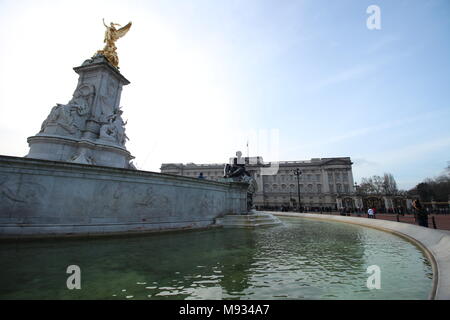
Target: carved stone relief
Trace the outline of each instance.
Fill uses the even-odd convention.
[[[124,146],[128,138],[125,132],[125,128],[126,122],[124,122],[121,116],[123,112],[120,108],[113,114],[107,118],[107,122],[103,124],[100,130],[99,139],[107,141],[115,142],[122,146]]]
[[[215,200],[212,196],[208,194],[204,194],[201,198],[200,203],[199,201],[201,209],[207,211],[211,210],[212,212],[215,208]]]
[[[147,209],[156,209],[166,211],[168,214],[170,210],[170,200],[165,196],[154,191],[152,186],[148,186],[141,194],[137,193],[138,197],[135,202],[135,207],[139,208],[143,207]]]
[[[117,81],[112,78],[110,78],[106,81],[105,81],[100,91],[100,98],[102,118],[107,117],[108,117],[116,112],[115,108],[116,92],[118,88],[117,89],[118,86]]]
[[[0,202],[6,202],[26,205],[31,204],[37,204],[41,203],[43,197],[46,192],[46,188],[42,185],[38,183],[30,181],[23,181],[21,180],[17,181],[11,180],[6,176],[0,176]]]
[[[94,97],[95,97],[95,90],[94,86],[86,84],[81,84],[75,91],[71,100],[66,104],[58,104],[54,106],[46,120],[42,123],[40,132],[48,133],[46,129],[51,126],[59,126],[65,130],[58,134],[69,135],[75,135],[84,129],[85,123],[90,112]]]
[[[119,211],[121,203],[123,202],[126,197],[127,192],[122,183],[108,182],[103,182],[96,191],[94,197],[99,199],[99,202],[94,202],[92,207],[91,214],[99,215],[104,216],[110,216]]]
[[[85,150],[83,149],[81,149],[81,150],[70,158],[69,161],[74,163],[85,164],[95,165],[96,162],[93,156]]]

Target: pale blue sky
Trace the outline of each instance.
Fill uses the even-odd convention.
[[[133,20],[133,27],[127,36],[118,42],[121,71],[132,83],[123,90],[122,102],[128,122],[127,133],[131,140],[126,147],[135,155],[139,169],[158,171],[161,162],[223,162],[239,148],[246,154],[246,141],[250,140],[250,155],[262,155],[265,160],[299,160],[320,157],[350,156],[354,162],[354,179],[391,171],[401,188],[410,188],[425,178],[440,175],[450,159],[450,6],[449,0],[341,0],[337,1],[299,0],[268,1],[258,0],[223,1],[216,0],[106,1],[0,1],[0,112],[1,154],[23,156],[28,150],[25,138],[36,133],[54,104],[68,102],[75,87],[77,77],[71,69],[102,47],[102,18],[124,24]],[[279,131],[278,159],[256,145],[255,133],[272,129]],[[381,30],[367,30],[367,7],[374,4],[381,8]]]

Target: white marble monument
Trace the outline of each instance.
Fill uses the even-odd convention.
[[[87,60],[81,66],[73,68],[79,75],[78,84],[71,100],[66,104],[58,104],[52,108],[49,115],[42,124],[40,132],[34,136],[28,138],[30,149],[27,158],[61,161],[102,166],[135,169],[130,161],[134,158],[127,150],[125,146],[127,138],[125,131],[126,122],[123,122],[120,102],[122,87],[130,83],[103,55],[99,54]]]
[[[0,156],[0,238],[76,234],[81,235],[132,232],[192,229],[208,227],[215,224],[215,220],[228,214],[238,215],[246,211],[248,184],[239,182],[223,183],[130,169],[136,169],[130,162],[133,158],[125,147],[127,138],[120,103],[122,88],[130,83],[119,71],[115,41],[124,36],[131,26],[131,22],[124,27],[116,29],[117,24],[105,25],[105,47],[74,70],[80,75],[72,99],[66,104],[56,104],[42,124],[40,132],[27,139],[31,150],[25,158]]]

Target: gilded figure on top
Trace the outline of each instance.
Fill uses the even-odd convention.
[[[111,22],[109,27],[106,24],[103,18],[103,23],[106,28],[104,40],[105,46],[102,50],[98,50],[97,53],[102,55],[106,57],[106,58],[114,67],[119,68],[119,61],[118,56],[116,51],[117,47],[115,46],[115,42],[126,34],[129,30],[131,28],[132,22],[130,22],[122,28],[116,29],[116,26],[120,28],[120,24],[115,23]]]

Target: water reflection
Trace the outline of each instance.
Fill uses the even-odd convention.
[[[284,219],[284,226],[253,230],[230,229],[172,233],[145,236],[78,240],[49,240],[36,242],[4,243],[0,245],[1,286],[0,291],[1,299],[177,299],[284,299],[426,299],[431,288],[431,268],[419,250],[411,244],[391,234],[350,225],[295,219]],[[73,264],[79,265],[82,271],[82,290],[68,290],[66,286],[66,267]],[[378,264],[382,270],[382,290],[370,290],[365,287],[367,278],[366,267],[372,264]]]

